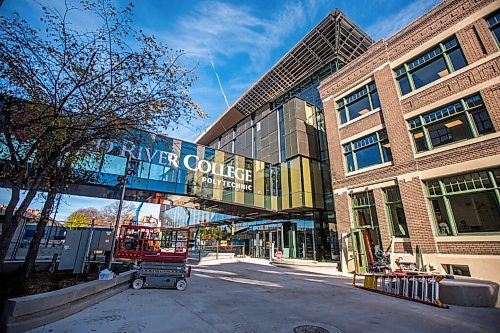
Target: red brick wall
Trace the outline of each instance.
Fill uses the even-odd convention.
[[[375,78],[381,104],[381,107],[388,135],[394,162],[395,165],[404,165],[413,162],[413,155],[412,144],[409,138],[406,123],[402,114],[398,96],[398,92],[394,80],[392,71],[388,64],[381,69],[375,72]]]
[[[499,77],[500,73],[500,59],[498,57],[489,61],[464,72],[447,80],[445,80],[427,89],[425,89],[401,101],[403,113],[407,113],[423,107],[464,90],[472,87],[491,79]]]
[[[480,92],[491,119],[496,130],[496,131],[500,131],[500,84],[497,84],[482,90],[481,92]]]
[[[438,243],[439,252],[443,254],[456,254],[479,255],[500,255],[500,242],[479,242],[442,242]]]
[[[461,45],[466,59],[469,64],[481,59],[488,54],[483,43],[481,42],[479,34],[477,30],[476,25],[472,24],[458,31],[456,35],[460,45]]]
[[[379,111],[375,113],[370,115],[362,119],[358,120],[343,127],[338,130],[340,139],[342,140],[352,136],[368,128],[374,127],[383,123],[382,115]]]
[[[437,253],[437,248],[433,234],[433,222],[429,220],[427,205],[427,199],[425,198],[423,184],[419,178],[414,178],[410,181],[399,183],[399,187],[404,209],[409,231],[410,239],[413,246],[421,245],[424,253]]]
[[[326,125],[328,137],[333,189],[351,189],[396,179],[402,175],[454,164],[500,154],[500,138],[495,138],[422,157],[414,156],[412,147],[413,143],[407,129],[407,123],[403,115],[434,103],[490,80],[500,77],[500,57],[491,55],[498,54],[498,49],[482,18],[459,29],[455,32],[469,65],[457,75],[452,74],[438,83],[425,87],[408,97],[400,98],[390,61],[399,59],[440,33],[458,24],[464,19],[494,2],[493,0],[458,0],[445,1],[387,40],[381,40],[371,46],[366,53],[323,81],[320,86],[321,99],[331,98],[324,104]],[[346,178],[340,140],[369,129],[381,123],[387,130],[393,156],[393,165],[351,175]],[[410,234],[410,241],[403,244],[399,242],[395,244],[395,251],[399,253],[410,251],[415,252],[416,245],[421,245],[424,253],[438,253],[438,247],[434,235],[434,223],[429,216],[428,205],[424,190],[424,184],[417,176],[410,181],[400,181],[399,185]],[[381,103],[381,112],[372,115],[339,129],[334,98],[338,98],[372,76],[377,86]],[[496,84],[480,91],[496,130],[500,133],[500,85]],[[349,232],[351,224],[349,216],[348,193],[335,197],[335,206],[339,232]],[[388,246],[390,241],[390,233],[381,189],[375,189],[374,192],[383,246]],[[450,247],[449,243],[439,243],[439,251],[443,253],[469,253],[459,246],[467,243],[456,242],[457,247]],[[466,248],[478,246],[476,252],[481,254],[489,243],[474,242]],[[476,64],[487,56],[492,56],[486,63]]]

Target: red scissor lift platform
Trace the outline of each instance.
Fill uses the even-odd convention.
[[[165,288],[175,288],[178,290],[184,290],[187,286],[187,280],[190,276],[191,271],[191,267],[187,265],[190,232],[188,228],[166,228],[128,225],[121,227],[114,258],[118,258],[139,261],[139,268],[137,276],[132,285],[134,289],[141,289],[142,287]]]

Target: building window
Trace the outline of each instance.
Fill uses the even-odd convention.
[[[359,90],[352,94],[338,101],[337,102],[337,109],[338,111],[340,124],[343,124],[349,121],[359,117],[373,110],[380,108],[380,103],[377,88],[374,82],[371,82]]]
[[[462,99],[439,109],[419,116],[409,120],[408,123],[411,135],[413,139],[416,152],[420,152],[427,151],[440,146],[480,136],[494,131],[493,125],[486,109],[480,95],[474,95],[470,97]]]
[[[430,181],[426,183],[429,201],[439,235],[444,236],[470,233],[493,232],[500,232],[500,169],[496,169],[449,177]]]
[[[352,201],[352,205],[354,221],[354,227],[378,227],[378,222],[373,191],[364,192],[355,194],[351,196]]]
[[[465,58],[456,38],[456,36],[444,42],[439,44],[429,51],[396,69],[394,73],[399,86],[401,95],[405,95],[414,90],[418,89],[467,65]]]
[[[468,265],[462,265],[448,264],[444,264],[442,265],[447,275],[448,274],[449,274],[461,276],[466,276],[470,277],[471,275],[470,270]]]
[[[343,145],[345,159],[347,172],[350,172],[365,168],[373,165],[380,164],[385,162],[392,161],[392,157],[391,150],[386,131],[385,130],[381,130],[358,140]]]
[[[491,32],[498,46],[500,47],[500,10],[497,10],[495,13],[490,16],[486,18],[487,25]]]
[[[393,236],[398,237],[409,237],[408,227],[407,224],[399,188],[396,186],[384,190],[384,197],[387,211],[387,215],[390,223]]]

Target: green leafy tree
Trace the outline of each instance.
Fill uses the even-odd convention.
[[[77,163],[80,167],[94,152],[90,147],[100,140],[122,140],[128,138],[133,129],[156,132],[160,129],[175,128],[181,123],[206,114],[190,99],[189,90],[196,76],[179,62],[184,52],[170,49],[155,38],[132,28],[133,4],[117,8],[111,0],[81,1],[77,7],[66,2],[63,10],[57,10],[44,6],[40,28],[34,28],[17,14],[10,18],[0,17],[0,105],[2,109],[0,125],[0,155],[2,165],[0,179],[11,188],[11,198],[6,208],[0,244],[0,262],[4,261],[8,247],[19,221],[38,191],[55,192],[68,180],[65,175],[70,174]],[[85,31],[75,31],[69,19],[75,15],[95,18],[96,26]],[[53,205],[52,195],[48,195],[49,203],[43,207],[47,216]],[[21,200],[20,189],[27,189],[26,197]],[[39,247],[35,243],[33,247],[36,252]],[[34,236],[34,241],[42,238]]]
[[[82,227],[86,227],[88,226],[90,221],[88,219],[83,212],[79,211],[74,212],[68,216],[67,220],[64,224],[65,227],[71,229]]]

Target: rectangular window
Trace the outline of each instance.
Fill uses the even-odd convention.
[[[457,275],[462,276],[466,276],[470,277],[471,275],[470,270],[468,265],[463,265],[447,264],[443,264],[442,266],[447,274]]]
[[[492,34],[498,46],[500,47],[500,10],[498,10],[490,16],[486,18],[486,22],[488,27]]]
[[[407,224],[399,188],[396,186],[384,190],[384,195],[387,212],[389,223],[391,227],[392,235],[396,237],[409,237],[408,227]]]
[[[337,108],[339,115],[339,119],[341,125],[349,121],[359,117],[375,109],[380,108],[380,103],[376,85],[373,81],[360,89],[354,93],[337,101]]]
[[[440,146],[476,137],[493,132],[494,130],[490,117],[479,94],[477,94],[460,100],[428,113],[423,114],[408,121],[410,132],[414,142],[416,153],[420,152],[427,151]]]
[[[406,63],[394,71],[395,77],[400,89],[401,95],[405,95],[414,90],[418,89],[467,65],[465,58],[455,36],[450,39],[441,43],[429,51]]]
[[[459,175],[426,182],[428,197],[437,227],[438,234],[442,236],[470,233],[493,232],[500,232],[500,188],[499,184],[500,174],[500,169],[496,169],[467,174]]]
[[[347,172],[351,172],[374,165],[384,163],[392,160],[390,144],[385,130],[382,130],[352,142],[348,143],[343,146]]]
[[[364,227],[368,226],[373,227],[378,227],[378,221],[373,191],[369,191],[351,195],[354,220],[354,227]]]

